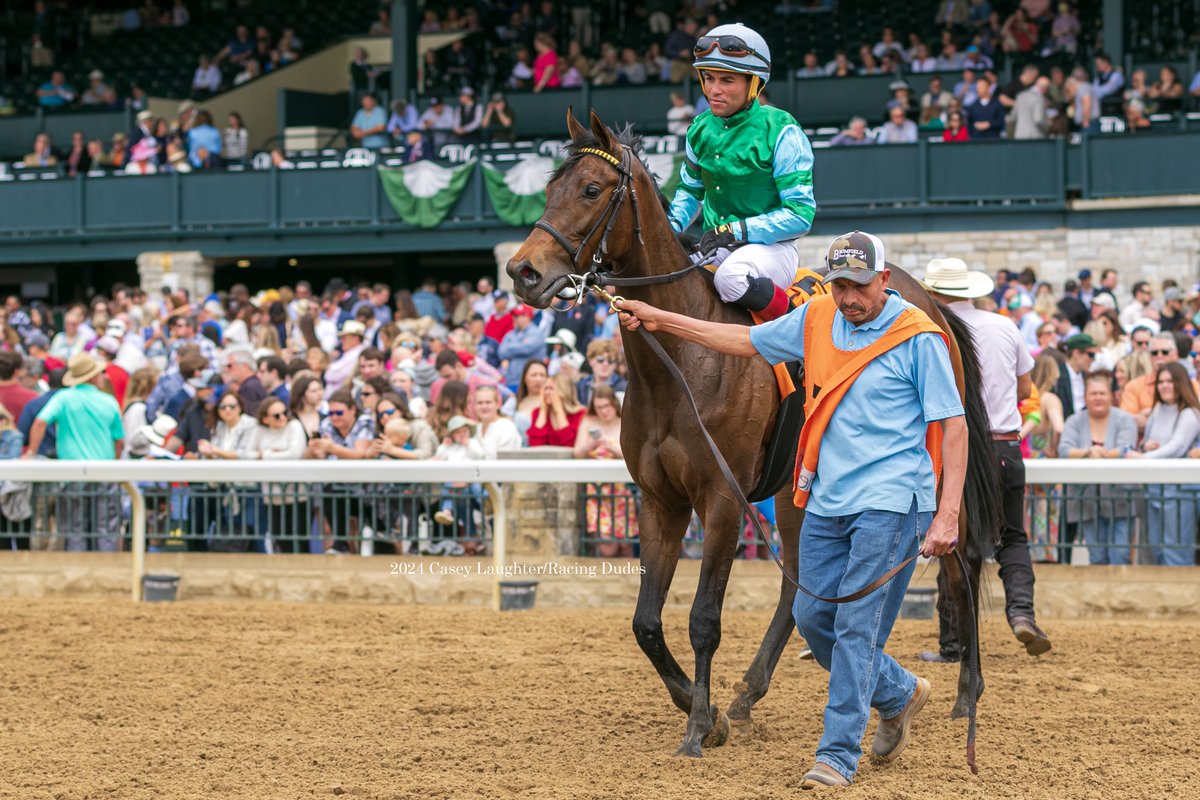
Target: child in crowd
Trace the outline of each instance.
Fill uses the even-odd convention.
[[[485,459],[485,454],[479,441],[474,438],[475,425],[469,418],[457,414],[447,422],[447,438],[437,449],[433,460],[452,462],[461,462]],[[433,516],[438,525],[458,527],[455,514],[456,496],[461,510],[467,510],[464,521],[468,537],[472,536],[474,527],[471,510],[474,504],[469,498],[482,499],[482,490],[479,484],[457,482],[444,484],[447,493],[443,497],[439,509]],[[463,497],[464,493],[468,499],[464,502]]]

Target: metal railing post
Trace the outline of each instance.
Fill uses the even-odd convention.
[[[146,509],[144,495],[134,481],[125,481],[120,484],[130,497],[131,503],[131,546],[132,550],[131,581],[131,594],[133,602],[140,602],[142,598],[142,579],[145,569],[146,533]]]
[[[488,493],[491,494],[493,511],[493,566],[494,570],[493,589],[493,610],[497,611],[501,610],[501,582],[504,577],[504,570],[506,562],[507,510],[502,487],[493,481],[486,484]]]

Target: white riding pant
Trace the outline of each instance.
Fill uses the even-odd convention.
[[[721,299],[727,302],[734,302],[746,295],[751,280],[758,277],[768,277],[777,287],[786,288],[793,283],[798,265],[798,249],[794,240],[786,240],[771,245],[754,243],[746,244],[729,251],[723,249],[718,251],[719,265],[714,276],[714,284]]]

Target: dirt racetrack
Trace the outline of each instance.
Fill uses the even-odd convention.
[[[752,731],[736,731],[731,743],[696,762],[673,757],[686,725],[630,634],[629,611],[535,611],[500,615],[481,609],[315,604],[187,602],[155,605],[54,599],[5,601],[0,630],[4,677],[0,708],[0,797],[11,798],[396,798],[796,798],[818,737],[826,676],[813,662],[798,662],[795,638],[782,659],[772,691],[759,705]],[[970,776],[963,759],[964,722],[949,721],[954,668],[922,664],[916,669],[933,680],[936,695],[915,724],[913,741],[902,759],[887,768],[864,761],[854,786],[839,798],[1200,798],[1200,708],[1195,701],[1200,644],[1196,622],[1121,621],[1048,621],[1056,649],[1038,661],[1028,657],[996,621],[986,624],[984,662],[988,687],[980,710],[979,776]],[[724,639],[715,667],[716,701],[725,708],[766,624],[766,614],[727,614]],[[890,649],[911,669],[916,651],[931,644],[932,623],[901,621]],[[668,639],[685,665],[686,611],[667,614]]]

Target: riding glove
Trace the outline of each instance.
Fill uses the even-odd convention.
[[[745,223],[741,221],[734,221],[704,232],[700,241],[700,252],[706,256],[713,254],[720,248],[731,249],[740,243],[745,243]]]

